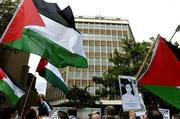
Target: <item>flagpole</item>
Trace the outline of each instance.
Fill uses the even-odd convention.
[[[145,58],[141,66],[140,67],[140,68],[136,75],[136,78],[138,78],[142,70],[143,69],[146,62],[155,44],[158,39],[159,39],[160,35],[158,34],[157,38],[154,40],[150,48],[147,53]]]
[[[27,100],[29,96],[30,91],[33,84],[34,78],[35,80],[35,75],[34,75],[31,82],[29,87],[28,90],[27,94],[26,95],[24,103],[22,109],[20,117],[20,119],[23,119],[23,115],[24,111],[27,101]],[[35,74],[36,74],[36,73],[35,72]]]
[[[174,33],[170,39],[169,41],[170,43],[172,39],[176,33],[180,31],[180,25],[178,25]]]

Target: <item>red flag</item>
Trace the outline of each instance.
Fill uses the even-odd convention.
[[[150,65],[149,66],[146,72],[140,77],[138,82],[140,86],[144,87],[145,88],[153,93],[166,101],[171,104],[175,107],[179,109],[180,109],[180,90],[178,86],[180,86],[180,49],[177,48],[177,47],[166,41],[161,37],[160,37],[156,44],[155,48],[154,49],[153,54]]]

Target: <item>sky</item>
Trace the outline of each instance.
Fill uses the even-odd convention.
[[[138,41],[142,42],[143,40],[148,41],[149,38],[153,36],[153,37],[157,37],[158,33],[159,34],[163,37],[169,40],[175,31],[175,30],[180,23],[180,17],[179,13],[180,9],[179,4],[180,6],[180,1],[178,0],[58,0],[58,4],[62,10],[64,8],[68,5],[72,8],[74,15],[89,16],[107,16],[123,18],[128,19],[134,36],[136,41]],[[173,39],[172,41],[177,41],[178,38],[177,35],[180,37],[180,32],[179,34],[177,33]]]
[[[150,41],[149,39],[150,37],[154,37],[156,38],[158,34],[159,34],[167,40],[169,40],[174,33],[178,25],[180,25],[180,0],[47,0],[45,1],[58,2],[59,8],[63,9],[67,6],[69,5],[72,9],[73,12],[75,16],[97,16],[112,17],[116,17],[126,19],[128,19],[130,24],[131,29],[136,41],[139,42],[146,41]],[[43,93],[45,93],[45,80],[41,79],[36,81],[38,82],[36,86],[38,90],[38,92]],[[172,42],[178,41],[180,44],[180,32],[177,32],[173,39],[172,38]],[[30,69],[31,72],[34,72],[33,69]]]

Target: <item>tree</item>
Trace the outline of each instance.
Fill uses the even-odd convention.
[[[93,96],[88,92],[86,88],[82,89],[77,87],[73,87],[73,89],[72,87],[66,96],[67,99],[69,100],[67,104],[65,105],[74,106],[81,107],[90,106],[94,106],[96,101],[97,101],[99,100],[98,96]]]
[[[104,73],[102,77],[98,77],[94,76],[93,78],[93,82],[94,80],[96,84],[102,84],[104,88],[102,90],[100,94],[101,97],[105,97],[109,96],[109,99],[116,99],[117,96],[120,96],[119,87],[118,76],[121,75],[135,76],[139,69],[150,47],[151,42],[145,42],[145,41],[141,43],[137,43],[132,40],[125,40],[124,43],[123,47],[124,51],[122,52],[118,52],[116,49],[110,58],[109,61],[114,63],[114,66],[111,68],[105,73]],[[147,62],[143,70],[145,70],[148,64],[148,62]]]
[[[20,1],[21,0],[3,0],[1,1],[0,2],[0,22],[1,20],[0,25],[0,37],[1,37],[7,26],[15,12]]]
[[[104,73],[102,77],[93,77],[93,81],[94,81],[98,84],[102,84],[104,87],[100,94],[101,97],[105,97],[107,96],[111,97],[108,99],[115,99],[117,95],[118,96],[120,95],[118,77],[118,75],[122,75],[135,76],[143,62],[144,58],[145,58],[148,51],[150,47],[151,43],[149,42],[135,43],[137,42],[131,41],[125,41],[123,47],[124,51],[123,53],[119,52],[116,50],[109,60],[110,61],[114,63],[114,66],[105,73]],[[156,106],[160,105],[161,106],[172,110],[175,112],[177,112],[177,110],[173,107],[167,103],[157,96],[153,94],[147,90],[143,89],[144,88],[139,87],[139,91],[142,93],[145,105],[148,107],[146,108],[153,108],[150,106]],[[141,74],[146,70],[148,65],[149,65],[152,54],[153,53],[151,53],[148,58],[147,62],[146,62]],[[176,42],[173,44],[178,47],[180,45]]]

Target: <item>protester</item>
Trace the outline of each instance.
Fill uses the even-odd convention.
[[[130,111],[129,112],[129,119],[137,119],[136,116],[135,112],[136,111],[132,110]]]
[[[89,118],[90,119],[101,119],[100,114],[98,111],[93,111],[92,113],[88,114]]]
[[[69,119],[77,119],[77,109],[73,108],[69,109],[67,113],[68,113]]]
[[[163,116],[161,112],[157,110],[153,110],[146,112],[146,113],[144,117],[144,119],[163,119]]]
[[[17,108],[11,107],[4,107],[0,109],[0,119],[18,119],[18,115]]]
[[[100,119],[100,115],[98,114],[92,114],[91,119]]]
[[[180,119],[180,114],[175,114],[171,116],[173,117],[170,119]]]
[[[52,109],[52,108],[48,102],[46,101],[43,95],[40,95],[39,98],[39,104],[38,111],[38,115],[40,119],[48,119],[50,115],[49,115]]]
[[[58,113],[58,117],[61,119],[69,119],[68,114],[65,112],[61,110],[59,110]]]
[[[37,119],[36,111],[34,109],[30,109],[26,111],[25,115],[25,119]]]
[[[105,109],[105,116],[104,114],[103,119],[119,119],[118,115],[117,117],[116,114],[116,110],[114,106],[107,106]]]

